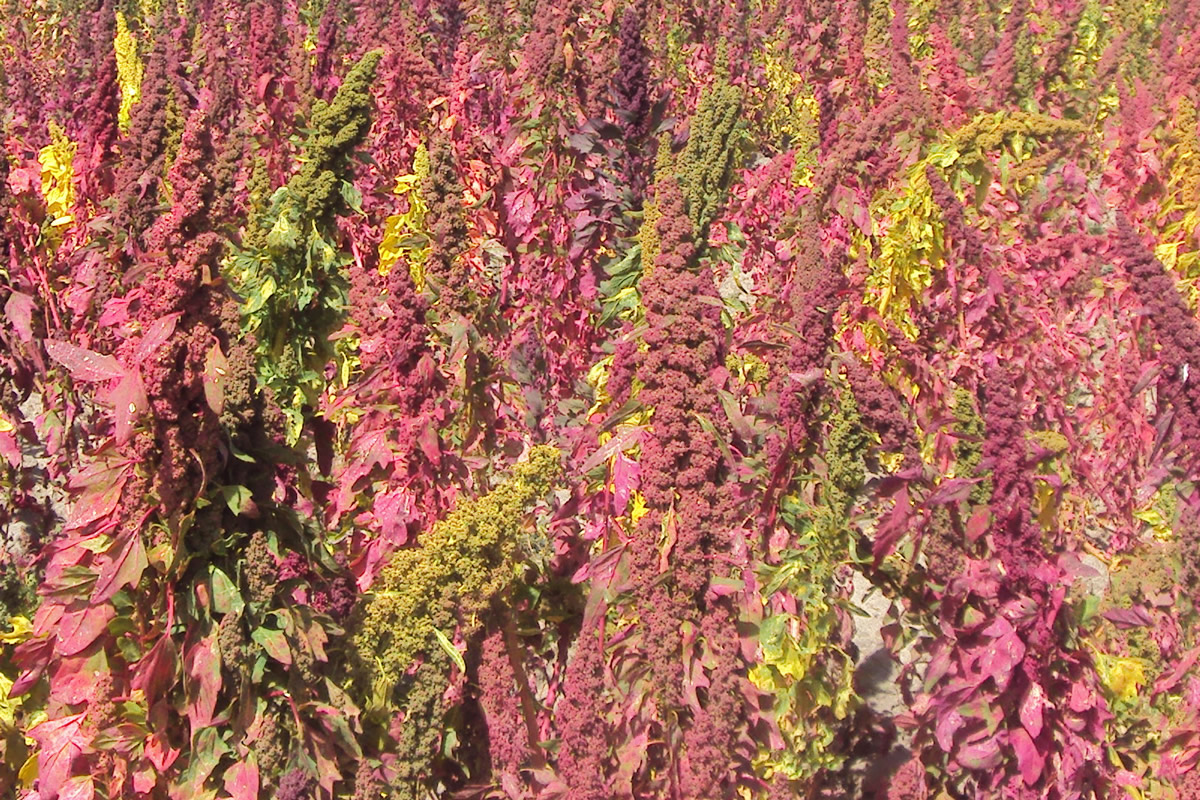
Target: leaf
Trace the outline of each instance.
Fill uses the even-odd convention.
[[[1141,607],[1127,608],[1114,608],[1104,612],[1102,616],[1111,622],[1119,629],[1127,629],[1154,626],[1154,619]]]
[[[247,511],[253,504],[251,499],[252,495],[251,490],[244,486],[238,485],[220,486],[220,492],[230,511],[236,515],[241,515]]]
[[[38,778],[39,784],[38,797],[42,800],[55,800],[70,775],[72,762],[83,750],[85,739],[81,732],[81,726],[86,713],[80,713],[40,723],[29,730],[28,735],[35,739],[39,745],[38,762]]]
[[[95,789],[92,777],[88,776],[78,776],[67,782],[61,789],[59,795],[59,800],[93,800],[95,793]]]
[[[244,601],[236,586],[223,570],[213,567],[211,577],[214,610],[221,614],[240,613],[244,607]]]
[[[616,454],[627,450],[640,442],[645,432],[643,428],[637,427],[624,427],[619,429],[608,441],[589,456],[580,468],[580,473],[585,474],[611,458]]]
[[[146,413],[149,405],[143,382],[139,373],[126,373],[108,398],[114,407],[117,444],[125,444],[132,438],[134,425],[139,415]]]
[[[5,304],[5,312],[8,320],[22,342],[29,343],[33,340],[32,318],[35,307],[34,300],[31,296],[18,292],[12,292]]]
[[[273,658],[281,663],[289,666],[292,662],[291,651],[286,638],[282,631],[263,628],[257,628],[251,634],[251,639],[258,644]]]
[[[996,620],[984,633],[988,635],[1000,634],[989,646],[980,660],[980,669],[995,681],[998,690],[1003,691],[1007,686],[1013,670],[1024,657],[1026,649],[1016,632],[1008,622],[1002,618]]]
[[[1010,743],[1015,751],[1018,768],[1026,785],[1033,786],[1041,776],[1045,765],[1045,756],[1041,753],[1028,733],[1022,727],[1010,731]]]
[[[75,503],[70,516],[65,526],[65,532],[83,528],[93,523],[108,517],[114,512],[120,500],[124,486],[128,478],[128,474],[122,471],[113,483],[101,491],[92,491],[85,494]]]
[[[159,318],[148,326],[141,341],[137,345],[133,355],[133,363],[138,364],[151,355],[163,344],[169,339],[174,332],[178,320],[183,312],[176,312]]]
[[[434,633],[440,646],[451,658],[461,672],[466,672],[466,664],[461,652],[452,643],[441,630],[434,628]]]
[[[107,603],[95,606],[83,600],[77,600],[69,605],[62,618],[58,629],[56,651],[63,656],[74,655],[88,648],[106,629],[110,621],[116,616],[115,609]]]
[[[984,508],[976,511],[970,518],[966,526],[966,535],[969,542],[973,544],[986,532],[991,522],[989,509]]]
[[[143,572],[149,565],[140,531],[139,525],[122,537],[115,540],[109,550],[108,557],[101,562],[98,578],[92,596],[92,603],[97,604],[106,602],[118,591],[128,585],[137,585]]]
[[[1043,728],[1043,710],[1050,706],[1040,685],[1036,683],[1032,683],[1027,690],[1019,706],[1019,714],[1022,724],[1031,737],[1038,738]]]
[[[224,787],[234,800],[257,800],[259,794],[260,780],[258,768],[253,756],[245,761],[239,761],[226,771],[223,779]]]
[[[987,770],[996,768],[1002,761],[1002,752],[995,737],[990,737],[981,741],[968,744],[960,748],[956,756],[956,761],[966,768],[976,770]]]
[[[193,735],[212,724],[221,683],[220,664],[215,635],[209,635],[198,642],[185,653],[185,664],[187,675],[190,681],[187,687],[188,701],[187,712]]]
[[[224,408],[225,387],[229,368],[228,362],[218,343],[215,343],[206,356],[204,369],[202,378],[205,396],[207,403],[214,413],[221,414]]]
[[[365,215],[362,206],[362,194],[354,185],[346,181],[341,181],[340,193],[343,200],[349,208],[357,214],[361,215]]]
[[[170,635],[164,634],[141,660],[137,662],[131,681],[131,686],[144,692],[148,702],[151,706],[165,695],[166,691],[175,683],[178,663],[176,645]]]
[[[97,353],[68,343],[51,340],[46,340],[44,345],[50,357],[66,368],[74,379],[87,382],[110,380],[120,378],[124,375],[125,371],[114,357]]]

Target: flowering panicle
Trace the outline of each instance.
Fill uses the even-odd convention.
[[[1200,326],[1178,289],[1174,280],[1161,263],[1144,245],[1127,219],[1120,216],[1113,246],[1115,259],[1128,271],[1132,288],[1149,310],[1147,317],[1159,345],[1158,358],[1165,368],[1160,384],[1159,393],[1175,410],[1175,425],[1187,471],[1193,475],[1200,466],[1200,390],[1200,367],[1196,376],[1191,376],[1192,364],[1200,364]]]
[[[727,76],[719,74],[717,80],[702,93],[695,115],[691,121],[688,142],[679,164],[680,182],[687,204],[689,216],[698,242],[702,244],[706,241],[709,225],[716,217],[736,164],[743,124],[741,120],[742,94],[739,88],[729,83]]]
[[[421,192],[427,207],[426,219],[429,231],[431,248],[426,267],[428,282],[442,304],[457,313],[470,316],[474,305],[474,292],[469,268],[463,257],[467,247],[467,228],[463,210],[463,185],[458,175],[453,145],[445,140],[434,141],[429,153],[430,163],[429,175],[422,181]]]
[[[488,745],[493,776],[506,775],[515,778],[530,759],[529,733],[524,720],[515,675],[505,642],[505,634],[501,629],[485,637],[480,647],[480,663],[478,673],[479,699],[487,725]]]
[[[615,108],[624,136],[626,150],[624,166],[625,179],[635,197],[640,198],[646,189],[648,154],[645,150],[648,143],[651,104],[650,69],[647,49],[642,39],[646,10],[637,4],[629,4],[622,13],[618,36],[618,62],[613,81]]]
[[[561,738],[557,761],[558,773],[567,786],[567,797],[571,800],[600,800],[611,797],[606,781],[608,750],[606,743],[606,727],[603,714],[603,695],[605,687],[605,666],[600,631],[584,629],[578,636],[568,662],[564,680],[565,686],[562,698],[555,709],[555,722]]]
[[[368,134],[371,99],[370,85],[381,54],[374,50],[363,57],[349,73],[330,104],[318,99],[313,105],[310,134],[304,146],[305,159],[299,171],[273,196],[265,213],[252,219],[254,227],[245,237],[248,248],[238,253],[232,264],[232,282],[246,300],[243,309],[246,331],[257,335],[260,382],[275,393],[289,420],[289,440],[297,440],[302,426],[302,407],[313,402],[324,380],[322,372],[332,350],[328,340],[344,313],[344,281],[341,258],[333,242],[335,217],[344,211],[352,188],[348,182],[352,154]]]
[[[121,163],[115,178],[115,199],[114,220],[115,226],[134,241],[152,224],[158,201],[158,191],[166,163],[168,106],[172,102],[173,90],[168,61],[168,31],[159,26],[155,33],[153,44],[138,91],[138,100],[131,110],[129,135],[122,144]]]

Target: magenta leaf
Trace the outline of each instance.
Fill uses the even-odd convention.
[[[1010,731],[1009,740],[1015,751],[1018,768],[1026,785],[1033,786],[1041,776],[1045,765],[1045,757],[1025,729],[1017,728]]]
[[[30,729],[28,734],[38,742],[38,762],[39,798],[43,800],[52,800],[60,796],[60,791],[71,776],[73,763],[87,742],[81,728],[85,716],[83,712],[43,722]]]
[[[227,770],[223,779],[223,785],[233,800],[257,800],[259,795],[260,779],[258,765],[252,757],[244,761],[239,761]]]
[[[125,371],[114,357],[94,352],[65,342],[46,340],[44,344],[47,352],[53,359],[68,369],[73,378],[80,381],[90,382],[117,379],[124,375]]]

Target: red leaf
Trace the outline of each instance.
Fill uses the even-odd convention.
[[[59,794],[59,800],[93,800],[95,793],[94,784],[91,776],[82,776],[73,778],[62,787]]]
[[[77,501],[65,526],[65,532],[85,527],[90,524],[111,515],[116,508],[128,476],[124,471],[111,486],[106,487],[104,491],[87,493]]]
[[[137,664],[131,682],[133,688],[140,689],[145,693],[148,704],[154,704],[174,682],[177,668],[177,657],[176,646],[169,635],[164,635]]]
[[[82,381],[100,381],[121,378],[126,372],[114,357],[97,353],[68,343],[51,340],[46,340],[44,344],[47,352],[53,359],[68,369],[74,379]]]
[[[72,763],[83,750],[85,739],[80,730],[85,714],[80,713],[39,723],[27,733],[38,742],[39,748],[38,756],[39,800],[54,800],[71,774]]]
[[[99,576],[93,591],[92,603],[104,603],[126,585],[136,585],[149,564],[140,532],[140,525],[136,527],[124,536],[124,542],[119,538],[113,544],[105,560],[100,563]]]
[[[215,343],[206,356],[203,378],[203,383],[206,401],[211,409],[218,414],[222,413],[224,405],[224,389],[229,367],[227,359],[220,347],[219,343]]]
[[[33,340],[32,323],[32,315],[35,307],[33,297],[17,292],[13,292],[9,297],[5,305],[5,312],[9,322],[17,333],[20,340],[29,344]]]
[[[1028,689],[1019,706],[1019,714],[1022,724],[1031,737],[1035,738],[1039,736],[1043,728],[1043,710],[1049,706],[1040,684],[1032,683]]]
[[[226,771],[224,778],[224,787],[230,794],[233,800],[257,800],[259,791],[260,779],[258,768],[253,760],[239,762]]]
[[[128,373],[120,381],[109,397],[110,402],[113,403],[116,429],[116,440],[118,444],[125,444],[131,439],[134,425],[139,415],[144,414],[149,406],[144,385],[140,375],[136,373]]]
[[[86,649],[106,630],[107,626],[115,617],[115,609],[107,603],[95,607],[83,599],[71,603],[64,614],[58,631],[57,652],[62,655],[73,655]]]
[[[188,687],[188,715],[193,733],[210,725],[213,719],[221,683],[220,666],[215,637],[211,635],[201,640],[188,651],[185,658],[187,674],[191,681]]]
[[[998,743],[995,738],[988,738],[981,741],[963,746],[956,755],[956,762],[969,769],[980,770],[993,769],[1001,764],[1002,754]]]
[[[147,327],[143,337],[136,347],[133,356],[133,363],[138,364],[150,355],[169,339],[175,329],[178,320],[183,312],[174,312],[156,320]]]

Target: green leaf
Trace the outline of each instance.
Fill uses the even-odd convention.
[[[213,567],[211,577],[214,608],[217,612],[224,614],[241,612],[245,604],[236,586],[223,570]]]
[[[251,639],[262,647],[273,659],[289,666],[292,662],[290,649],[283,631],[258,628],[251,633]]]
[[[236,515],[240,515],[249,508],[251,501],[252,493],[247,487],[238,485],[220,487],[220,492],[230,511]]]
[[[455,663],[461,672],[466,672],[465,660],[460,652],[440,629],[434,628],[434,632],[439,644]]]
[[[342,199],[351,210],[360,215],[366,215],[362,208],[362,193],[348,181],[342,181],[340,190]]]

